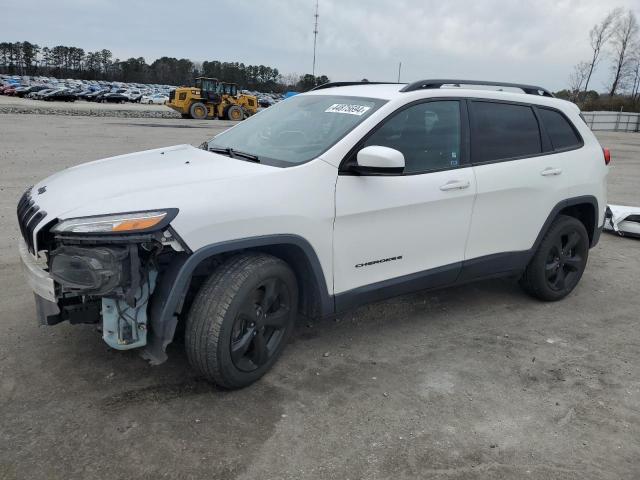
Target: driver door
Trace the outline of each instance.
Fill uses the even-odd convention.
[[[466,106],[457,100],[436,100],[410,105],[391,115],[362,140],[354,152],[371,145],[380,145],[399,150],[405,156],[405,168],[402,174],[371,175],[355,174],[348,171],[348,164],[355,161],[355,155],[347,160],[347,167],[339,174],[336,189],[336,214],[334,230],[334,289],[337,310],[344,310],[362,303],[411,291],[454,283],[461,269],[476,190],[474,173],[468,162]]]

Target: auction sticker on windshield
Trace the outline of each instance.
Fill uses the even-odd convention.
[[[360,116],[366,113],[371,107],[362,105],[352,104],[332,104],[329,108],[325,110],[325,113],[341,113],[355,115]]]

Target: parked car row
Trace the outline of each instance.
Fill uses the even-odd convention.
[[[174,87],[167,85],[112,82],[92,80],[66,79],[66,80],[49,77],[21,76],[16,75],[12,76],[0,74],[0,94],[47,101],[65,101],[72,102],[76,100],[90,101],[104,103],[123,103],[127,102],[163,105],[169,98],[169,93]]]
[[[126,102],[163,105],[169,100],[170,92],[176,88],[169,85],[114,82],[100,80],[58,79],[53,77],[12,75],[0,74],[0,94],[47,101],[71,101],[80,100],[104,103],[122,103]],[[276,93],[266,93],[242,89],[241,93],[256,96],[259,104],[260,108],[266,108],[284,99],[287,95]]]
[[[241,93],[249,95],[257,96],[258,103],[261,108],[266,108],[273,105],[278,102],[284,99],[286,97],[282,94],[276,93],[265,93],[256,91],[246,90],[242,90]]]

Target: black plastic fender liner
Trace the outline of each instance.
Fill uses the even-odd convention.
[[[180,272],[182,268],[189,258],[189,255],[185,253],[179,253],[162,273],[157,284],[154,292],[150,299],[149,310],[149,332],[147,338],[147,344],[142,353],[143,358],[147,359],[151,364],[156,365],[160,364],[166,361],[168,357],[165,352],[166,347],[173,340],[177,321],[177,314],[170,315],[164,318],[163,313],[169,302],[172,298],[172,291]]]
[[[162,274],[150,303],[150,332],[147,345],[142,355],[153,364],[160,364],[167,360],[165,350],[167,346],[173,339],[177,322],[177,316],[181,311],[190,283],[192,275],[199,264],[208,258],[219,254],[254,248],[281,245],[290,245],[300,248],[305,254],[309,263],[318,286],[322,315],[329,315],[334,313],[335,307],[333,298],[329,293],[325,276],[316,253],[310,243],[302,237],[291,234],[277,234],[234,240],[208,245],[197,250],[191,255],[184,253],[178,254]]]
[[[591,239],[589,248],[592,248],[596,246],[599,240],[601,230],[603,225],[598,225],[600,212],[597,197],[590,195],[586,195],[569,198],[557,204],[549,215],[537,239],[532,248],[533,254],[539,245],[550,226],[560,212],[565,208],[582,204],[589,204],[593,207],[595,216],[593,230],[589,232]]]

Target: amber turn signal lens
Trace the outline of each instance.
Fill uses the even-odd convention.
[[[126,231],[135,231],[147,229],[156,225],[166,216],[164,214],[159,216],[148,218],[129,219],[125,220],[118,224],[113,226],[112,231],[116,232],[119,231],[121,232]]]

